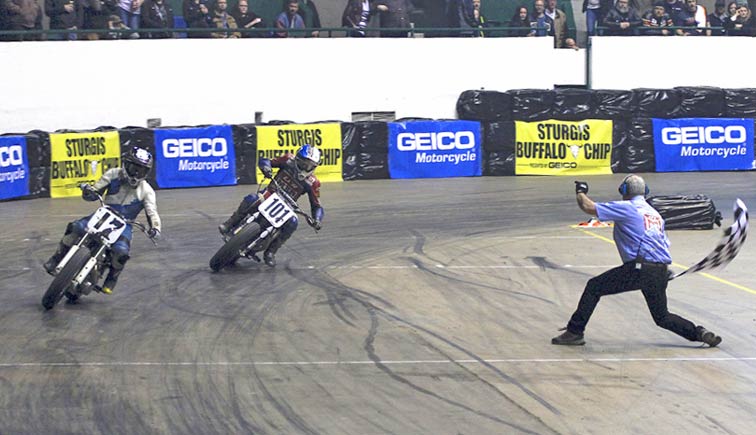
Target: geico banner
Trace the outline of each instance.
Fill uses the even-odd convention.
[[[612,120],[593,120],[571,121],[547,120],[539,122],[530,122],[516,121],[515,170],[516,175],[576,175],[611,174]]]
[[[754,119],[712,118],[683,118],[681,119],[652,119],[656,167],[657,172],[728,170],[745,170],[754,168]]]
[[[50,192],[52,198],[62,197],[77,196],[82,193],[78,186],[82,183],[93,183],[101,177],[103,173],[109,169],[120,166],[121,149],[118,131],[107,131],[103,132],[65,133],[50,133],[51,153]]]
[[[5,136],[0,138],[0,199],[5,199],[25,196],[29,194],[29,166],[28,162],[26,138],[23,136]]]
[[[156,154],[156,180],[159,187],[164,188],[236,185],[235,152],[231,126],[226,125],[195,128],[173,129],[156,129],[154,133]]]
[[[389,123],[389,148],[388,152],[389,170],[391,178],[434,178],[468,176],[480,176],[482,172],[481,154],[480,123],[475,121],[415,121],[400,123]]]
[[[272,159],[288,153],[295,154],[300,147],[306,144],[315,146],[322,151],[322,161],[314,173],[321,182],[343,181],[342,172],[342,148],[341,127],[340,123],[324,123],[322,124],[292,124],[276,126],[256,126],[257,136],[257,145],[258,161],[261,157]],[[262,180],[263,176],[257,167],[257,180]]]

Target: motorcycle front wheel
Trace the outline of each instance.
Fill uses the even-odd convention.
[[[255,222],[251,222],[224,244],[211,259],[209,263],[211,269],[216,272],[237,260],[240,256],[242,250],[258,237],[261,231],[259,224]]]
[[[42,305],[47,310],[52,309],[60,300],[65,292],[71,285],[73,280],[90,258],[90,253],[86,248],[81,248],[75,252],[63,269],[57,274],[42,298]]]

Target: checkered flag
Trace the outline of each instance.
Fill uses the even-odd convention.
[[[732,225],[724,231],[724,235],[715,249],[705,258],[693,266],[671,277],[670,280],[681,276],[687,273],[692,273],[700,271],[723,267],[735,258],[746,239],[748,228],[748,211],[744,203],[738,198],[733,206],[734,214],[734,221]]]

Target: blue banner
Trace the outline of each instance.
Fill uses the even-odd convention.
[[[0,199],[5,199],[19,197],[29,195],[29,168],[26,139],[24,136],[5,136],[0,138]]]
[[[738,170],[754,169],[754,119],[728,118],[684,118],[682,119],[653,119],[653,128],[656,168],[656,172]]]
[[[389,123],[389,147],[388,154],[390,178],[435,178],[469,176],[481,176],[482,166],[480,123],[475,121],[415,121],[402,123]]]
[[[236,185],[235,154],[231,127],[226,125],[197,128],[173,129],[158,129],[154,131],[156,154],[156,181],[160,188]]]

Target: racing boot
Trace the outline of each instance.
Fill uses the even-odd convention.
[[[722,339],[721,337],[701,326],[696,327],[697,336],[697,340],[706,344],[710,347],[716,347],[721,343]]]
[[[251,208],[254,204],[254,201],[250,201],[246,196],[242,201],[238,207],[226,221],[219,225],[218,229],[222,236],[228,236],[233,229],[240,224],[241,220],[247,215]]]
[[[64,257],[70,248],[77,240],[77,236],[72,233],[68,233],[62,238],[56,251],[44,264],[43,266],[47,273],[55,277],[55,270],[57,266]]]
[[[275,255],[279,248],[287,241],[291,234],[287,234],[282,232],[275,240],[273,240],[265,251],[263,257],[264,263],[270,267],[275,267],[276,265]]]
[[[118,277],[123,269],[116,269],[111,267],[107,276],[102,286],[99,290],[100,292],[108,295],[112,294],[118,280]]]

